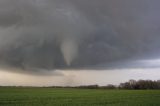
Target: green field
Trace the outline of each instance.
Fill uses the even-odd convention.
[[[81,89],[61,88],[0,88],[0,106],[160,106],[160,90],[111,90],[93,89]]]

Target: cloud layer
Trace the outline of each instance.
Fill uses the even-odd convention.
[[[133,0],[103,0],[99,1],[95,0],[89,1],[91,0],[21,0],[1,0],[0,3],[0,63],[2,68],[18,68],[24,70],[41,70],[66,69],[70,68],[75,69],[90,67],[89,68],[95,67],[100,64],[107,64],[111,62],[113,63],[118,61],[122,61],[126,59],[129,59],[135,56],[140,55],[144,56],[149,52],[156,50],[160,47],[160,30],[159,32],[160,24],[160,17],[159,13],[160,9],[159,5],[160,1],[158,0]]]

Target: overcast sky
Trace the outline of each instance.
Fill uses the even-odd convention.
[[[43,85],[69,85],[98,84],[102,85],[110,83],[116,84],[131,79],[151,79],[156,80],[160,79],[160,54],[160,13],[159,0],[0,0],[0,76],[0,85],[36,85],[34,86]]]

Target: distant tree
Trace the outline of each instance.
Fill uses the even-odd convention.
[[[160,89],[160,80],[157,80],[158,89]]]
[[[121,83],[119,87],[125,89],[131,89],[130,83],[128,82],[124,82],[126,83]]]
[[[85,88],[92,89],[96,89],[100,87],[97,85],[85,85],[83,86],[79,86],[76,88]]]
[[[124,89],[160,89],[160,81],[158,80],[159,81],[145,80],[137,80],[139,81],[131,80],[127,81],[129,82],[121,83],[119,86],[119,88]]]
[[[103,86],[100,88],[107,89],[116,89],[117,87],[116,86],[112,84],[108,84],[107,86]]]

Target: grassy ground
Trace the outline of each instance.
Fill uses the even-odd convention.
[[[58,88],[0,88],[0,106],[160,106],[160,90],[111,90],[100,90],[92,89],[94,90],[88,89],[82,89]]]

